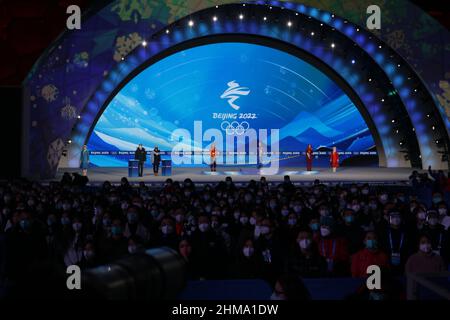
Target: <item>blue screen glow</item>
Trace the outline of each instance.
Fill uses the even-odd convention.
[[[267,129],[267,136],[274,140],[274,129],[279,137],[279,158],[281,166],[302,165],[304,158],[301,154],[310,143],[318,155],[336,146],[343,159],[359,155],[376,155],[373,138],[366,124],[355,105],[337,84],[317,68],[299,58],[274,48],[249,43],[219,43],[200,46],[176,53],[151,65],[127,83],[111,101],[97,122],[88,142],[92,165],[104,167],[127,166],[128,152],[133,151],[140,142],[149,151],[157,144],[162,151],[173,152],[181,145],[188,145],[193,151],[208,150],[212,139],[208,139],[208,129],[212,133],[222,133],[224,138],[242,135],[252,128],[258,133]],[[238,141],[235,150],[239,150],[239,142],[244,148],[251,142],[251,138]],[[246,164],[250,164],[255,160],[248,156],[242,156]],[[192,160],[181,165],[202,165]],[[323,153],[323,165],[327,165],[328,156]]]

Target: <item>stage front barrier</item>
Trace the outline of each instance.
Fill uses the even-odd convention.
[[[450,271],[446,271],[444,272],[437,273],[417,274],[409,273],[406,275],[407,279],[407,300],[450,300]]]
[[[138,171],[138,167],[139,161],[134,159],[129,159],[128,162],[128,177],[138,177],[139,173]]]
[[[207,280],[205,281],[188,281],[187,286],[178,298],[184,300],[269,300],[273,290],[269,284],[263,280]],[[354,293],[365,283],[365,279],[361,278],[323,278],[319,279],[303,279],[305,285],[309,291],[313,300],[342,300]]]
[[[169,159],[162,159],[161,162],[162,176],[171,176],[172,174],[172,161]]]

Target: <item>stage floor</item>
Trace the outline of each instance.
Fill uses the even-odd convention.
[[[226,168],[218,168],[216,173],[209,172],[207,168],[178,168],[172,169],[172,176],[154,176],[150,168],[144,169],[144,177],[134,178],[128,178],[128,168],[93,168],[88,171],[88,176],[91,184],[101,183],[107,180],[113,183],[118,183],[122,177],[127,177],[130,182],[138,182],[143,181],[147,183],[159,183],[164,182],[167,178],[171,178],[175,181],[182,181],[187,178],[191,179],[195,182],[212,182],[223,181],[227,176],[231,176],[234,182],[247,182],[252,179],[258,180],[264,175],[269,182],[279,182],[283,180],[284,175],[289,175],[292,181],[297,182],[311,182],[317,179],[323,182],[357,182],[362,183],[366,182],[375,183],[406,183],[413,169],[407,168],[387,168],[365,167],[345,167],[339,168],[337,172],[333,173],[330,168],[318,168],[310,173],[297,168],[282,168],[277,175],[267,175],[255,168],[243,168],[230,167]],[[80,172],[80,169],[66,168],[68,169],[60,168],[54,180],[60,180],[63,172]]]

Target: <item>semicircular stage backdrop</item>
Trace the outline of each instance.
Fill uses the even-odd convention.
[[[248,43],[227,42],[199,46],[175,53],[149,66],[128,82],[110,102],[94,127],[88,142],[88,147],[92,154],[91,161],[94,166],[109,167],[123,167],[138,144],[142,143],[147,150],[156,146],[168,153],[174,150],[193,151],[208,150],[211,142],[220,143],[221,149],[236,152],[243,149],[247,155],[238,155],[230,161],[225,156],[220,160],[228,164],[253,164],[257,158],[249,156],[251,140],[249,132],[252,128],[262,144],[267,144],[261,139],[260,130],[267,130],[269,150],[271,145],[271,133],[278,129],[280,165],[285,166],[302,164],[302,153],[310,143],[318,155],[318,164],[328,164],[327,152],[334,146],[344,154],[344,158],[366,155],[373,159],[373,164],[377,163],[374,141],[368,127],[355,105],[339,86],[320,70],[300,58],[274,48]],[[180,165],[187,166],[199,164],[200,154],[193,157],[186,157]],[[210,129],[221,132],[221,138],[204,139]],[[234,137],[232,147],[226,146],[228,136]]]

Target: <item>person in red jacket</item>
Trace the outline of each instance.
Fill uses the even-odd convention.
[[[308,144],[308,146],[306,150],[306,157],[307,171],[311,171],[312,169],[312,164],[313,150],[311,144]]]
[[[330,159],[331,166],[334,173],[335,173],[337,168],[338,168],[339,164],[339,155],[336,149],[336,147],[333,147],[333,148]]]
[[[318,242],[318,249],[321,256],[327,261],[328,271],[332,276],[348,276],[350,272],[349,263],[350,258],[348,251],[348,244],[345,238],[337,236],[334,232],[334,219],[331,217],[322,217],[320,224],[320,238]]]
[[[383,269],[383,267],[388,268],[389,266],[389,259],[387,255],[382,251],[378,249],[378,238],[375,232],[371,231],[367,231],[366,235],[364,240],[365,248],[359,251],[352,256],[351,261],[351,269],[352,277],[367,277],[367,268],[372,265],[376,265]]]

